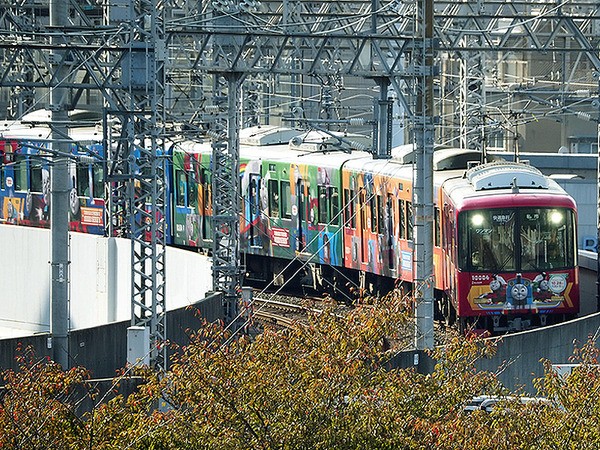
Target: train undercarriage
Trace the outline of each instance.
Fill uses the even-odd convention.
[[[339,302],[351,305],[366,298],[384,295],[395,289],[402,289],[402,295],[410,296],[412,289],[411,282],[399,282],[393,279],[361,271],[297,260],[293,261],[256,255],[246,255],[244,259],[245,283],[272,289],[282,288],[302,290],[330,295]],[[507,311],[502,313],[467,317],[459,317],[453,304],[444,292],[435,289],[434,310],[434,319],[450,327],[455,327],[464,333],[497,335],[551,325],[573,319],[575,314],[545,314],[534,311]]]

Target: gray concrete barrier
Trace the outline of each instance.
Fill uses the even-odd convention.
[[[110,378],[114,376],[117,370],[125,367],[127,354],[127,343],[126,334],[127,328],[131,325],[130,321],[122,321],[91,328],[70,331],[69,337],[69,353],[71,360],[71,366],[82,366],[90,370],[94,378]],[[214,293],[188,307],[167,311],[167,335],[170,342],[182,345],[189,343],[188,329],[200,328],[200,316],[211,322],[224,318],[221,303],[221,295]],[[0,340],[0,370],[17,369],[16,357],[18,353],[17,348],[31,347],[34,351],[37,358],[51,357],[53,351],[47,347],[49,334],[45,334]]]

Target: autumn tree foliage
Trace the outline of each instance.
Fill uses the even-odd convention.
[[[53,448],[71,448],[82,424],[73,412],[76,406],[72,400],[73,388],[88,376],[84,369],[78,368],[64,372],[54,363],[44,360],[37,361],[30,350],[26,350],[18,359],[20,366],[20,371],[6,371],[3,375],[5,384],[0,407],[0,443],[3,448],[30,448],[34,449]]]
[[[405,347],[407,326],[411,330],[410,303],[398,295],[390,295],[341,315],[332,307],[287,330],[268,328],[256,336],[231,336],[218,324],[200,323],[198,329],[190,332],[190,345],[175,349],[170,371],[159,376],[146,368],[134,372],[144,380],[132,395],[111,395],[94,385],[83,367],[66,371],[25,351],[19,371],[3,373],[4,392],[0,406],[0,446],[4,448],[133,449],[353,449],[595,448],[600,444],[599,407],[600,376],[596,364],[598,352],[592,340],[576,350],[574,357],[583,364],[567,378],[558,377],[546,362],[546,375],[535,382],[540,394],[549,399],[543,403],[520,404],[517,393],[506,392],[494,373],[475,370],[478,359],[494,353],[494,346],[486,340],[455,336],[432,354],[437,366],[430,375],[393,367],[394,356]],[[492,411],[465,412],[464,407],[469,398],[482,394],[505,397]],[[132,367],[114,381],[112,389],[134,371]],[[93,407],[82,408],[82,398]]]
[[[18,359],[19,371],[8,370],[2,373],[3,386],[0,395],[0,448],[19,449],[124,449],[133,441],[144,442],[136,428],[153,412],[155,401],[141,389],[140,393],[126,398],[120,395],[113,395],[119,384],[129,379],[128,374],[122,374],[103,393],[98,389],[97,382],[93,382],[88,371],[80,366],[64,372],[59,365],[45,358],[37,358],[30,348],[23,348]],[[152,381],[153,374],[146,371],[145,381]],[[152,448],[140,446],[131,448]]]

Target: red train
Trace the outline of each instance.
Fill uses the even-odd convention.
[[[544,325],[573,317],[579,312],[579,278],[577,266],[576,207],[574,200],[555,183],[531,166],[513,163],[498,162],[471,168],[463,177],[446,179],[440,185],[438,203],[441,219],[442,242],[437,252],[436,276],[437,284],[444,294],[440,302],[442,313],[451,320],[456,316],[460,318],[463,327],[470,322],[481,328],[497,331]]]

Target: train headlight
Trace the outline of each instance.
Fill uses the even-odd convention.
[[[563,222],[563,215],[561,212],[557,211],[552,211],[550,214],[550,220],[552,224],[557,225]]]
[[[484,218],[482,214],[474,214],[471,219],[472,225],[476,227],[478,227],[482,225],[484,221]]]

